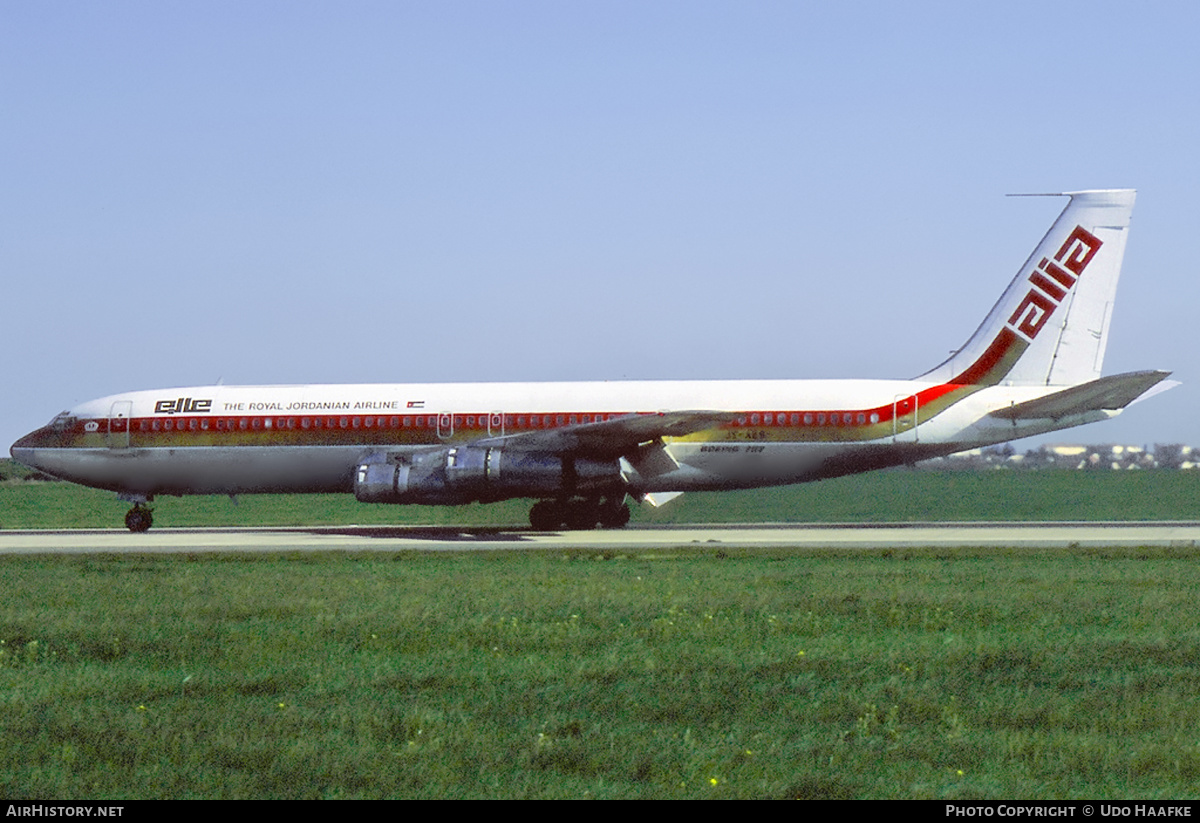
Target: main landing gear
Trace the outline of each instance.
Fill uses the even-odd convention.
[[[131,532],[139,533],[148,531],[151,528],[153,520],[152,515],[152,511],[145,503],[136,503],[127,513],[125,517],[125,524]]]
[[[604,528],[621,528],[629,522],[630,510],[622,496],[615,498],[560,500],[544,500],[534,504],[529,515],[532,528],[537,531],[553,531],[563,527],[570,530],[590,530],[599,525]]]

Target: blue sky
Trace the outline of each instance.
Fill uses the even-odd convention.
[[[1007,199],[1004,194],[1131,186],[1140,190],[1104,371],[1171,368],[1184,385],[1110,422],[1061,434],[1054,440],[1200,443],[1195,323],[1200,303],[1189,243],[1196,234],[1200,6],[1182,3],[366,2],[0,3],[0,260],[6,333],[0,439],[5,445],[73,403],[119,391],[193,384],[774,377],[911,377],[936,364],[970,335],[1065,202],[1057,199]]]

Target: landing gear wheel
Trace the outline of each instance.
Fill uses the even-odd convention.
[[[135,506],[126,513],[125,520],[125,524],[131,532],[140,533],[148,531],[152,525],[152,514],[150,510],[141,506]]]
[[[529,515],[531,526],[536,531],[552,531],[564,527],[569,530],[592,530],[599,524],[607,528],[619,528],[628,523],[630,516],[629,507],[622,502],[607,501],[603,503],[596,499],[576,499],[572,500],[544,500],[534,504]]]
[[[604,528],[614,529],[621,528],[628,524],[631,515],[629,506],[623,502],[616,504],[606,504],[601,507],[599,513],[599,517],[600,525]]]
[[[556,502],[543,500],[537,503],[531,508],[529,517],[532,528],[536,531],[552,531],[557,529],[563,524],[563,510]]]
[[[599,507],[595,501],[585,500],[576,500],[567,504],[565,517],[567,528],[573,530],[591,530],[595,527],[599,519]]]

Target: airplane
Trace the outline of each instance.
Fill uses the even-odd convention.
[[[58,478],[114,492],[132,505],[124,524],[136,533],[152,526],[150,503],[163,494],[352,493],[362,502],[447,505],[533,498],[529,521],[536,531],[623,527],[631,517],[627,498],[657,505],[688,491],[746,489],[799,483],[885,468],[1111,418],[1135,401],[1172,385],[1163,370],[1100,376],[1136,191],[1116,189],[1067,192],[1068,204],[974,334],[944,362],[912,380],[776,380],[252,386],[222,385],[130,392],[81,403],[11,445],[15,460]]]

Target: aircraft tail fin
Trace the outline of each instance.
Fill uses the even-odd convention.
[[[1108,336],[1109,324],[1136,192],[1132,190],[1096,190],[1064,193],[1071,200],[978,329],[960,350],[921,378],[962,385],[1075,385],[1099,379]]]

